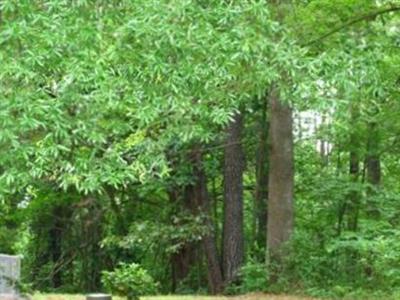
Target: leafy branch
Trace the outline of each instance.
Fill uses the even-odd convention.
[[[312,40],[302,45],[303,46],[308,46],[316,43],[321,41],[321,40],[325,39],[334,34],[346,28],[355,24],[364,21],[373,20],[378,16],[392,12],[398,11],[400,10],[400,6],[398,5],[393,5],[393,4],[389,7],[388,7],[375,11],[364,14],[361,15],[347,21],[315,39]]]

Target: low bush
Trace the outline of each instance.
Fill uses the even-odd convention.
[[[110,293],[115,294],[121,296],[126,296],[128,300],[138,300],[140,296],[145,295],[152,294],[156,293],[157,289],[157,284],[149,273],[139,265],[134,263],[130,264],[122,263],[113,271],[104,271],[102,274],[102,282],[104,286]]]

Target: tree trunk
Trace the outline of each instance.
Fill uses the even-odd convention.
[[[195,149],[193,152],[193,174],[196,178],[195,183],[195,192],[196,202],[198,205],[200,211],[203,215],[205,224],[209,229],[208,233],[202,239],[203,247],[207,262],[207,274],[210,292],[213,294],[217,294],[222,292],[224,287],[221,266],[219,259],[214,230],[215,227],[212,220],[211,213],[210,201],[207,186],[207,178],[202,163],[202,155],[199,149]]]
[[[381,174],[380,159],[378,155],[371,155],[366,158],[367,167],[367,182],[376,187],[380,186],[381,179]]]
[[[171,292],[175,293],[180,284],[189,274],[193,266],[195,266],[197,253],[196,252],[196,243],[191,242],[187,242],[181,246],[179,250],[171,255],[170,259],[171,265],[172,279],[172,283]],[[169,192],[169,196],[170,202],[176,204],[179,211],[189,212],[192,214],[197,214],[196,191],[196,187],[192,185],[188,185],[183,188],[178,186],[173,186]],[[185,224],[174,224],[178,226]]]
[[[255,202],[255,220],[256,224],[255,229],[255,240],[258,249],[265,247],[267,234],[267,212],[268,190],[268,127],[269,127],[267,115],[267,104],[268,98],[265,96],[265,103],[263,103],[262,111],[262,115],[259,122],[259,139],[256,161],[256,179]],[[263,259],[266,257],[263,254]]]
[[[293,199],[294,189],[294,166],[293,149],[292,110],[289,105],[280,101],[277,87],[273,87],[270,94],[270,126],[269,130],[270,146],[269,179],[268,220],[268,226],[267,242],[269,259],[279,264],[283,254],[282,247],[290,238],[293,230],[294,222],[294,203]]]
[[[320,140],[320,153],[322,169],[328,166],[329,162],[329,144],[327,140],[326,139],[326,133],[325,133],[327,125],[326,114],[327,113],[322,113],[321,117],[320,132],[321,133]]]
[[[180,284],[189,274],[191,268],[195,266],[196,260],[195,243],[188,243],[181,247],[177,253],[172,254],[171,258],[172,272],[172,292],[175,293]]]
[[[359,200],[359,194],[357,190],[352,190],[349,195],[348,206],[348,229],[352,231],[356,231],[357,229],[358,222]],[[352,184],[356,184],[358,181],[360,168],[359,165],[360,163],[358,155],[354,150],[350,152],[349,172]]]
[[[356,184],[357,184],[359,179],[360,169],[359,145],[359,139],[357,135],[357,131],[358,113],[358,107],[356,104],[352,104],[350,113],[351,117],[352,127],[353,125],[352,131],[350,135],[350,145],[351,149],[349,155],[349,173],[351,182],[353,185],[348,197],[348,230],[352,231],[356,231],[358,226],[358,219],[360,200],[360,194],[357,190]]]
[[[80,282],[80,286],[79,288],[86,292],[94,291],[98,290],[101,285],[101,271],[103,270],[105,253],[100,244],[104,237],[104,229],[103,225],[105,224],[104,215],[105,212],[102,208],[100,201],[94,196],[88,196],[82,197],[81,202],[77,204],[77,207],[72,218],[80,223],[81,228],[79,232],[75,237],[80,244],[77,243],[77,251],[78,259],[81,263],[79,276]],[[89,257],[92,259],[87,259]]]
[[[365,161],[366,167],[367,177],[367,181],[369,185],[367,191],[368,198],[367,203],[367,213],[370,217],[374,218],[378,218],[380,214],[379,209],[375,200],[376,198],[377,192],[381,182],[381,168],[379,150],[379,134],[376,122],[369,122],[368,125],[367,154]]]
[[[226,145],[224,151],[224,218],[223,241],[223,272],[225,284],[229,284],[237,279],[238,272],[244,260],[244,245],[243,222],[243,174],[245,162],[244,155],[241,144],[242,122],[242,115],[238,113],[234,116],[234,120],[230,123],[227,129],[227,134]]]
[[[52,227],[49,232],[50,246],[49,250],[51,254],[52,260],[54,266],[54,270],[52,273],[52,287],[56,289],[62,287],[62,278],[60,270],[58,269],[62,263],[61,258],[62,260],[62,240],[64,224],[65,221],[63,212],[65,208],[59,205],[56,205],[53,210],[53,215],[54,223]]]

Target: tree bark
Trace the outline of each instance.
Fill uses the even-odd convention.
[[[228,285],[237,279],[238,272],[244,261],[244,245],[243,222],[243,174],[245,163],[244,153],[241,144],[241,137],[243,124],[242,115],[238,113],[234,116],[234,120],[230,123],[227,129],[227,134],[226,145],[224,151],[224,216],[223,239],[223,272],[225,283]]]
[[[290,106],[279,99],[279,93],[277,87],[273,86],[270,95],[270,126],[269,130],[270,146],[269,179],[269,185],[268,189],[269,193],[268,206],[268,229],[267,240],[269,259],[279,263],[283,254],[283,246],[290,238],[293,230],[294,222],[294,203],[293,199],[294,191],[294,169],[293,146],[293,132],[292,128],[293,124],[292,114],[292,110]]]

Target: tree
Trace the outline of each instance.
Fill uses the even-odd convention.
[[[268,255],[271,262],[280,265],[283,257],[283,247],[290,239],[293,231],[294,223],[294,167],[293,132],[293,122],[292,109],[287,99],[282,99],[282,90],[283,84],[276,82],[271,85],[269,93],[269,109],[270,124],[268,136],[270,140],[269,163],[268,203],[267,230],[267,243]],[[282,1],[273,1],[273,7],[275,11],[277,19],[282,23],[287,9]],[[284,75],[286,70],[280,68],[279,72]],[[273,274],[272,281],[276,280],[276,274]]]
[[[243,174],[245,166],[245,159],[242,147],[242,138],[243,116],[241,113],[236,113],[232,121],[227,128],[227,135],[224,156],[224,217],[223,240],[223,272],[226,285],[238,278],[238,272],[244,261],[244,247],[243,224]]]
[[[178,292],[243,293],[257,291],[290,291],[299,287],[322,296],[345,298],[347,293],[362,293],[359,297],[371,296],[371,288],[386,299],[399,285],[400,188],[399,163],[400,140],[399,69],[399,7],[389,0],[371,1],[344,0],[200,1],[141,0],[133,1],[24,1],[2,0],[0,7],[0,60],[0,245],[1,251],[23,255],[28,280],[37,291],[68,293],[101,290],[100,273],[109,274],[109,282],[119,283],[119,274],[136,272],[159,281],[159,293]],[[271,264],[264,264],[266,246]],[[131,271],[117,266],[133,266]]]
[[[257,125],[257,130],[259,133],[257,144],[256,157],[256,172],[255,203],[255,212],[254,216],[255,228],[255,239],[257,246],[262,249],[266,246],[267,230],[267,222],[268,184],[269,180],[268,176],[269,172],[269,141],[268,136],[269,126],[269,122],[267,114],[268,110],[268,96],[262,98],[261,103],[261,113]],[[263,254],[263,259],[266,257]]]
[[[207,186],[207,177],[204,168],[201,150],[195,148],[193,152],[193,169],[196,182],[194,187],[196,200],[199,206],[199,210],[203,214],[204,220],[204,224],[208,230],[206,234],[202,237],[202,241],[207,263],[207,274],[210,292],[213,294],[217,294],[223,292],[224,285],[222,271],[222,266],[219,259],[214,230],[215,227],[212,221],[209,197]]]
[[[267,245],[271,261],[279,262],[282,258],[283,245],[289,240],[293,231],[294,221],[294,204],[293,200],[294,186],[294,171],[293,148],[293,127],[292,110],[288,104],[282,103],[279,97],[279,90],[275,86],[271,89],[269,107],[270,105],[270,124],[269,135],[270,139],[269,182],[268,191],[269,189],[268,208],[268,226]]]

